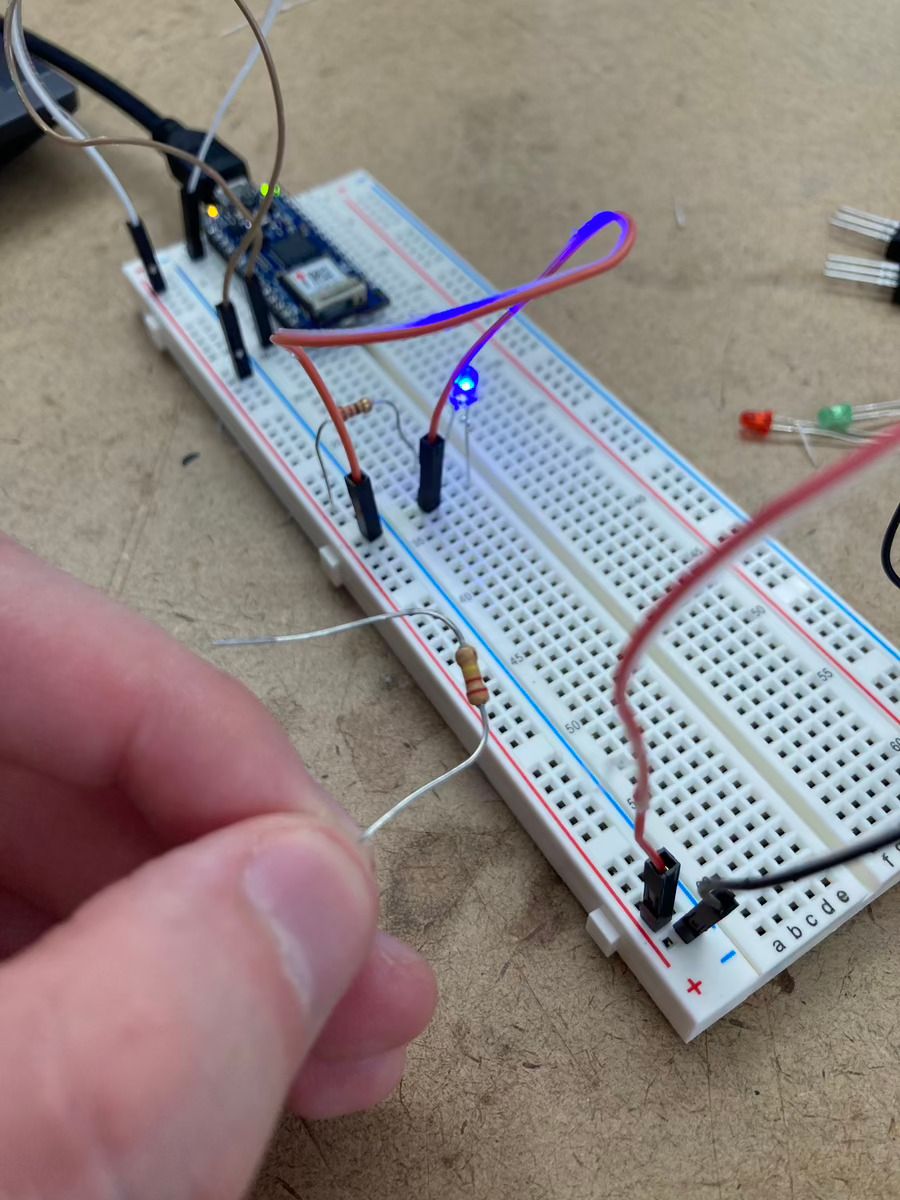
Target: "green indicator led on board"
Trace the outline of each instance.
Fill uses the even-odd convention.
[[[268,197],[270,186],[268,182],[264,182],[260,187],[260,193],[263,198]],[[274,188],[274,196],[278,197],[283,193],[280,185],[276,184]]]

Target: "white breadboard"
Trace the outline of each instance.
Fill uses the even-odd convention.
[[[518,318],[479,358],[480,397],[471,422],[471,486],[466,484],[458,420],[447,453],[442,506],[427,516],[416,507],[418,462],[397,436],[389,409],[358,420],[351,427],[364,467],[372,475],[385,533],[375,545],[361,540],[345,493],[334,433],[324,438],[337,504],[331,511],[312,445],[322,408],[300,367],[284,352],[256,347],[253,378],[237,381],[216,320],[223,266],[215,254],[193,263],[178,245],[160,256],[169,289],[157,298],[137,263],[126,267],[156,345],[168,351],[214,408],[317,547],[330,578],[348,588],[368,613],[432,605],[458,620],[479,648],[490,686],[492,737],[482,768],[587,911],[589,933],[606,953],[619,952],[684,1038],[700,1033],[897,879],[900,849],[795,885],[744,896],[739,910],[688,947],[668,929],[654,936],[638,918],[641,858],[632,840],[632,762],[611,701],[611,674],[626,631],[691,559],[745,517],[735,506],[527,319]],[[900,654],[776,542],[759,545],[684,608],[635,677],[635,696],[652,755],[654,804],[648,833],[682,862],[678,914],[695,903],[697,881],[706,874],[757,871],[842,845],[900,814]],[[358,173],[297,197],[310,216],[392,299],[384,319],[397,321],[475,299],[494,289],[366,173]],[[366,396],[394,401],[416,443],[449,371],[475,333],[469,328],[391,346],[320,351],[315,360],[341,404]],[[463,701],[450,638],[435,623],[417,620],[381,626],[390,643],[468,748],[477,739],[477,716]],[[246,339],[254,330],[242,295],[236,301]]]

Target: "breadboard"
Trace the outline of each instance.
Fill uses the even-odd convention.
[[[739,910],[689,946],[668,930],[653,935],[637,916],[642,860],[632,840],[632,762],[611,701],[611,674],[627,631],[687,563],[746,516],[532,323],[519,316],[479,358],[480,398],[470,419],[471,478],[467,483],[458,419],[447,449],[442,506],[427,516],[415,504],[419,469],[386,410],[355,422],[352,431],[365,468],[373,478],[385,533],[374,545],[360,538],[341,480],[345,472],[331,431],[323,439],[336,502],[331,509],[313,447],[322,407],[301,369],[287,353],[253,344],[254,375],[237,381],[216,318],[223,264],[212,255],[196,263],[177,245],[160,255],[169,289],[156,297],[137,262],[126,267],[154,341],[180,364],[312,540],[332,581],[346,586],[368,613],[431,605],[459,621],[479,650],[490,688],[491,741],[482,768],[588,913],[587,930],[605,953],[619,952],[684,1039],[711,1025],[897,879],[900,848],[798,884],[744,896]],[[777,543],[758,545],[684,608],[635,674],[633,695],[649,740],[654,798],[648,833],[682,862],[677,916],[695,904],[697,880],[708,874],[757,871],[845,844],[900,814],[900,658],[896,649]],[[392,299],[383,320],[398,321],[480,297],[494,289],[369,175],[358,173],[296,197],[315,222]],[[409,342],[317,352],[316,362],[341,404],[366,395],[395,403],[416,442],[447,375],[474,335],[471,327]],[[478,718],[463,700],[449,636],[435,623],[417,619],[382,626],[385,637],[468,748],[478,737]],[[249,348],[253,324],[243,296],[235,299]]]

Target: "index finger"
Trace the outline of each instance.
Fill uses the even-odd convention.
[[[272,812],[301,811],[331,816],[341,811],[309,773],[283,731],[247,689],[177,643],[157,627],[62,572],[49,566],[0,534],[0,758],[85,788],[116,787],[125,792],[159,836],[176,841],[194,838],[235,821]]]

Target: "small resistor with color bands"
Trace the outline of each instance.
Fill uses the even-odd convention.
[[[456,661],[463,675],[466,689],[466,696],[469,703],[476,707],[483,707],[489,700],[489,691],[482,675],[475,647],[464,643],[458,649],[456,655]]]
[[[374,406],[372,400],[367,397],[363,397],[351,404],[340,406],[339,410],[344,419],[348,420],[359,415],[365,415],[372,411]]]

